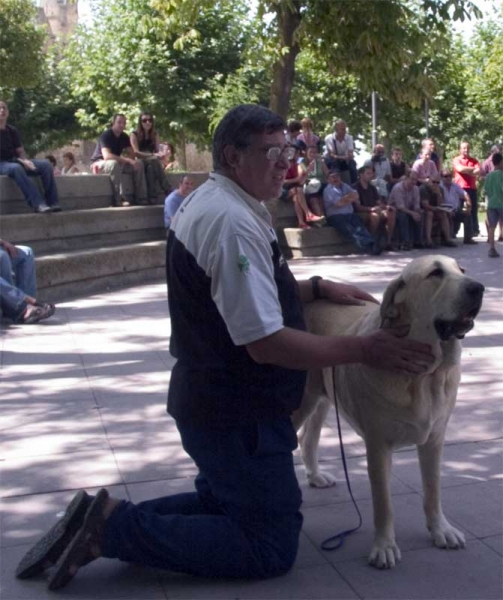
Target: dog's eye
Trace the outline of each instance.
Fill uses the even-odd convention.
[[[439,268],[435,268],[431,273],[429,273],[428,277],[443,277],[444,273],[443,269]]]

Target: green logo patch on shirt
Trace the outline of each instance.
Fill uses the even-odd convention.
[[[238,267],[240,272],[245,273],[245,274],[249,272],[250,268],[250,263],[248,259],[245,255],[239,255],[238,262]]]

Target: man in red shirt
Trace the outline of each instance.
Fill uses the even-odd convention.
[[[462,188],[468,195],[471,201],[471,214],[473,229],[473,235],[476,236],[480,234],[478,219],[477,188],[476,185],[480,170],[480,166],[478,160],[470,156],[470,146],[468,142],[462,142],[460,145],[460,154],[454,158],[452,163],[454,175],[454,182]]]

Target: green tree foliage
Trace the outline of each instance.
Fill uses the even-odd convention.
[[[78,113],[79,120],[88,131],[96,134],[107,124],[114,113],[124,111],[133,129],[141,109],[153,112],[162,137],[180,141],[185,136],[191,140],[202,144],[209,141],[209,122],[217,88],[240,66],[240,52],[244,43],[243,10],[238,2],[228,3],[224,6],[201,8],[195,18],[196,33],[184,33],[172,23],[162,22],[156,10],[142,0],[112,0],[99,8],[92,27],[80,29],[70,44],[65,65],[72,74],[73,92],[82,108]]]
[[[36,24],[36,9],[32,0],[0,0],[0,94],[9,99],[15,88],[22,87],[34,87],[38,81],[43,61],[43,54],[42,49],[45,39],[45,33],[44,28]]]
[[[69,82],[59,64],[59,48],[56,44],[50,48],[39,70],[39,77],[34,88],[17,88],[12,94],[9,105],[10,116],[9,120],[19,128],[22,136],[23,145],[29,154],[33,155],[37,152],[64,145],[77,137],[80,132],[80,127],[76,118],[77,104],[71,99]]]

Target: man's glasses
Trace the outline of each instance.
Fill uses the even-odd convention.
[[[452,178],[452,175],[450,174],[444,174],[443,173],[442,178]]]
[[[431,183],[438,184],[440,183],[440,180],[431,180]]]
[[[150,118],[143,118],[141,119],[142,123],[152,123],[152,119]]]
[[[293,159],[295,155],[296,149],[290,146],[278,147],[280,146],[274,146],[276,147],[271,147],[267,150],[266,155],[267,159],[271,161],[276,161],[280,159],[280,157],[286,158],[289,161]]]

